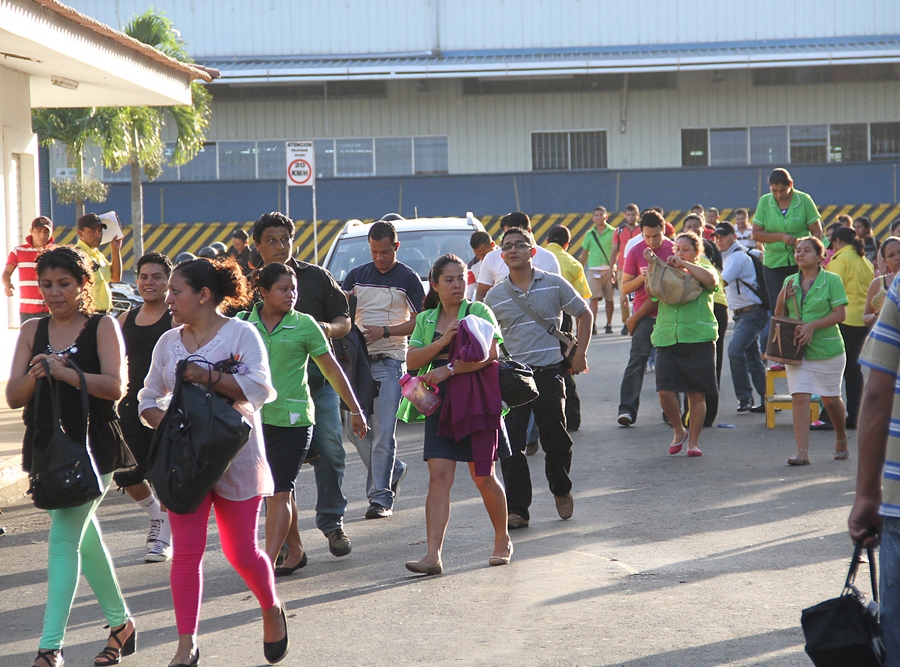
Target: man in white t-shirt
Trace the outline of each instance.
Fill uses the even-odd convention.
[[[475,231],[470,238],[470,246],[473,250],[474,256],[471,261],[467,264],[467,283],[465,296],[468,301],[474,301],[477,284],[477,280],[482,266],[482,262],[485,256],[497,247],[490,235],[485,231]]]
[[[491,288],[504,280],[509,273],[509,269],[502,257],[501,250],[497,248],[486,255],[481,263],[481,268],[477,278],[476,301],[483,301],[487,293]],[[553,254],[544,248],[537,246],[536,253],[532,258],[532,263],[534,267],[550,273],[561,275],[560,264]],[[523,229],[532,232],[529,216],[522,212],[511,212],[502,217],[500,221],[501,233],[512,227]]]

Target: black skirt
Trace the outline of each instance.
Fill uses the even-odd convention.
[[[656,369],[656,391],[669,391],[678,393],[691,392],[699,392],[711,397],[718,394],[716,374],[716,354],[715,343],[710,341],[701,343],[679,343],[669,346],[657,348]]]

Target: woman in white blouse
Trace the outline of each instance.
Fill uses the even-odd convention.
[[[265,454],[260,413],[263,404],[275,399],[266,352],[258,333],[250,323],[224,317],[219,310],[245,302],[249,291],[235,260],[217,261],[198,259],[180,263],[170,276],[167,302],[176,328],[165,333],[155,347],[150,369],[139,397],[141,416],[155,429],[164,415],[163,400],[174,391],[176,363],[190,355],[198,355],[213,363],[226,362],[229,372],[211,370],[215,391],[234,401],[233,405],[252,426],[250,437],[231,465],[194,513],[183,515],[169,513],[174,544],[170,579],[179,640],[171,667],[189,667],[198,664],[197,628],[202,590],[201,561],[205,550],[209,512],[214,507],[223,553],[254,593],[262,609],[264,654],[269,663],[280,662],[287,654],[288,642],[285,610],[275,591],[272,562],[259,550],[256,533],[262,497],[273,494],[273,481]],[[182,381],[206,384],[211,377],[208,367],[189,362]]]

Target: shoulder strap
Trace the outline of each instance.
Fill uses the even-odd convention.
[[[593,227],[591,230],[594,236],[596,242],[607,264],[609,265],[610,261],[608,256],[603,247],[601,242],[601,238],[599,234],[596,230],[596,227]]]
[[[559,331],[555,324],[549,324],[534,311],[523,298],[518,297],[513,288],[509,277],[502,283],[507,293],[515,304],[530,318],[549,334],[566,344],[570,343],[570,339]]]
[[[50,375],[49,364],[45,358],[40,361],[43,367],[50,392],[52,415],[54,428],[61,429],[61,409],[59,395],[58,381]],[[84,435],[86,440],[88,430],[89,408],[89,399],[84,374],[74,361],[67,359],[68,365],[76,371],[79,377],[80,393],[82,408],[84,428]],[[34,396],[34,409],[36,415],[40,415],[39,409],[40,401],[40,391],[36,390]]]

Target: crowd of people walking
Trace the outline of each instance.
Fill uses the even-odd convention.
[[[531,454],[544,449],[544,472],[560,520],[573,517],[572,434],[581,422],[576,376],[587,371],[591,337],[614,334],[615,288],[620,292],[622,335],[630,337],[630,353],[621,382],[616,422],[623,429],[637,426],[644,377],[653,370],[663,419],[673,427],[667,455],[701,456],[701,434],[724,410],[719,400],[729,310],[734,329],[726,350],[739,414],[765,411],[767,344],[780,344],[792,405],[796,453],[786,460],[790,466],[809,465],[810,428],[835,431],[834,460],[850,457],[847,430],[863,425],[867,409],[861,363],[896,379],[899,363],[882,361],[896,343],[898,299],[892,278],[900,268],[900,238],[891,236],[878,243],[868,219],[839,221],[824,239],[820,215],[811,196],[796,189],[787,170],[775,169],[753,215],[737,208],[733,222],[722,220],[717,209],[698,206],[675,228],[660,209],[626,205],[623,224],[613,228],[606,208],[598,205],[577,250],[566,226],[550,229],[547,248],[538,245],[526,213],[504,215],[498,243],[482,230],[471,235],[472,262],[448,253],[433,260],[426,294],[416,272],[398,260],[399,236],[389,219],[371,224],[367,239],[372,261],[353,267],[340,286],[325,269],[293,259],[294,223],[280,212],[263,214],[248,233],[235,233],[233,250],[221,258],[190,258],[177,264],[153,251],[136,261],[136,284],[144,304],[113,318],[108,284],[121,276],[121,239],[113,240],[111,262],[99,247],[105,223],[93,213],[78,219],[78,246],[55,246],[49,218],[35,218],[27,241],[11,253],[2,277],[8,296],[16,289],[11,276],[18,270],[22,326],[6,394],[9,407],[24,408],[23,466],[37,482],[36,457],[55,445],[59,420],[66,435],[82,432],[91,451],[99,494],[75,506],[50,508],[47,604],[35,667],[62,666],[65,631],[81,572],[86,575],[111,631],[94,664],[114,665],[137,649],[137,623],[123,596],[95,513],[113,481],[148,514],[147,562],[171,562],[170,574],[177,641],[170,667],[196,666],[200,660],[198,629],[209,514],[214,511],[223,553],[253,594],[261,610],[264,658],[274,664],[289,654],[288,623],[275,578],[293,575],[309,562],[299,531],[295,483],[304,462],[314,467],[317,524],[335,558],[352,552],[344,526],[344,428],[367,470],[365,519],[390,518],[409,465],[397,457],[396,420],[424,422],[423,455],[429,474],[425,512],[426,554],[404,566],[419,575],[441,575],[457,462],[464,462],[483,501],[494,536],[487,559],[489,566],[510,565],[514,550],[510,532],[529,526],[532,501]],[[250,427],[231,464],[202,491],[192,511],[175,511],[151,481],[159,441],[169,436],[165,420],[183,398],[181,384],[198,385]],[[501,391],[501,360],[510,358],[531,368],[534,400],[507,408]],[[876,523],[870,503],[855,510],[850,532],[860,540],[860,526]],[[426,409],[407,388],[427,386],[443,399]],[[874,497],[873,464],[859,467],[869,497]],[[822,401],[822,420],[810,425],[810,401]],[[873,326],[884,350],[865,344]],[[265,508],[263,545],[257,529]]]

